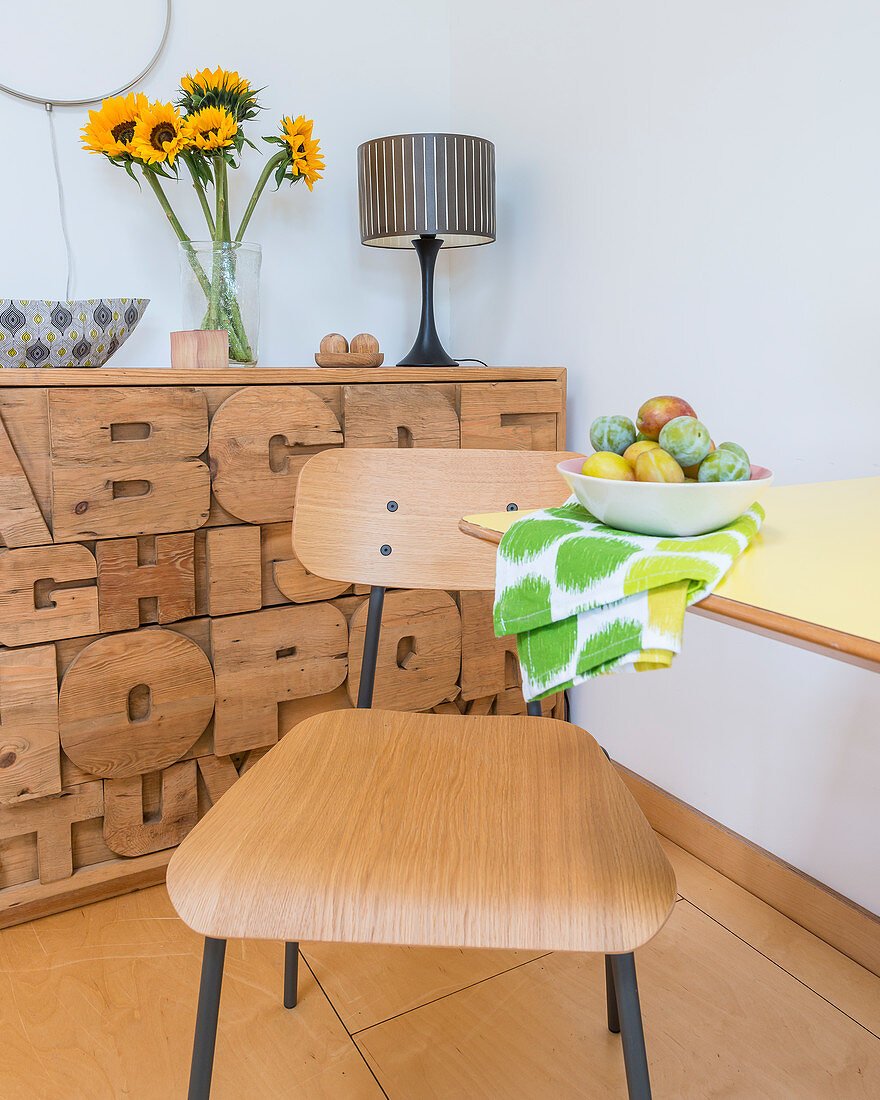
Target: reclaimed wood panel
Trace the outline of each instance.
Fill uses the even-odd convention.
[[[194,389],[135,388],[51,390],[49,398],[50,434],[53,480],[52,509],[53,534],[55,542],[197,529],[208,519],[210,500],[210,472],[200,457],[208,443],[208,421],[205,395]]]
[[[0,806],[61,793],[60,749],[55,652],[53,646],[45,645],[16,650],[0,651]]]
[[[170,848],[293,726],[321,712],[351,709],[358,685],[367,588],[307,572],[292,550],[291,521],[298,470],[311,454],[328,447],[458,447],[488,434],[499,447],[562,444],[564,376],[559,370],[497,368],[280,370],[10,371],[0,390],[0,927],[161,879]],[[453,594],[408,590],[388,591],[376,705],[447,713],[514,714],[525,710],[520,693],[500,671],[486,607]],[[501,389],[518,387],[514,400],[501,400]]]
[[[99,617],[100,628],[103,633],[133,629],[146,622],[170,623],[195,616],[194,549],[194,532],[147,537],[99,541],[96,545]],[[148,612],[143,606],[144,601],[155,604],[154,611]]]
[[[209,450],[213,477],[213,492],[220,504],[238,519],[253,523],[267,523],[290,519],[293,514],[296,483],[302,465],[317,450],[342,444],[343,436],[338,417],[322,398],[302,387],[248,387],[229,397],[217,411],[212,419]]]
[[[456,386],[401,385],[392,387],[378,384],[345,387],[345,447],[411,447],[458,448],[460,444],[460,428],[456,405]]]
[[[557,419],[565,401],[560,384],[544,382],[528,382],[505,384],[492,382],[461,386],[461,447],[471,449],[556,450],[558,445]]]

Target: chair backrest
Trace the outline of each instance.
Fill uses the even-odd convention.
[[[325,450],[312,457],[301,470],[297,491],[293,536],[295,554],[308,571],[323,578],[388,587],[464,590],[492,590],[495,577],[495,546],[462,533],[458,526],[462,515],[506,510],[513,503],[521,510],[558,505],[570,494],[555,466],[574,453],[440,449],[336,449]]]

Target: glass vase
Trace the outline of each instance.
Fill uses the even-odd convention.
[[[260,286],[261,246],[246,242],[193,241],[180,243],[180,270],[183,322],[183,329],[226,330],[229,335],[229,360],[232,365],[249,366],[257,363],[260,311]]]

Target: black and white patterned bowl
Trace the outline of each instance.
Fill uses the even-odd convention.
[[[0,299],[0,367],[35,368],[78,368],[101,367],[129,337],[145,312],[150,299],[118,298],[60,301]]]

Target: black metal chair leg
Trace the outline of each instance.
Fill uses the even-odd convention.
[[[208,1100],[210,1093],[219,1009],[223,968],[227,940],[206,937],[204,947],[188,1096],[188,1100]]]
[[[283,1003],[285,1008],[291,1009],[297,1006],[298,970],[298,942],[285,942],[285,951]]]
[[[610,956],[621,1030],[628,1095],[631,1100],[651,1100],[651,1091],[633,953]]]
[[[608,1030],[615,1034],[620,1033],[620,1025],[614,976],[611,956],[605,955],[605,980]]]

